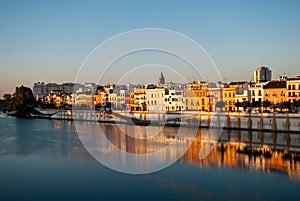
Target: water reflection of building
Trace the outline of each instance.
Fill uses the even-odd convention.
[[[287,174],[293,179],[300,179],[300,144],[296,144],[300,141],[300,136],[296,134],[264,133],[260,132],[234,131],[224,130],[220,139],[215,138],[214,140],[212,136],[212,143],[215,139],[218,143],[204,159],[200,159],[199,154],[203,145],[209,141],[208,136],[212,135],[207,133],[208,130],[203,129],[198,131],[196,138],[190,147],[179,161],[199,166],[200,168],[205,167],[218,166],[216,167],[225,166],[242,169],[249,169],[252,171],[261,171],[272,172],[274,171]],[[150,140],[140,140],[125,135],[118,135],[119,131],[114,130],[115,136],[111,138],[118,147],[132,153],[151,153],[160,150],[170,143],[170,139],[178,143],[184,143],[193,136],[177,136],[178,128],[167,127],[162,130]],[[174,150],[170,150],[171,157],[177,156],[178,146],[174,146]],[[185,132],[189,133],[191,128],[186,128]],[[134,130],[126,130],[130,132],[134,132]]]
[[[227,140],[217,144],[217,145],[206,158],[202,159],[198,158],[201,147],[201,145],[198,138],[198,143],[193,143],[191,147],[187,151],[180,161],[186,161],[187,163],[196,165],[200,167],[225,166],[242,169],[249,169],[255,171],[277,172],[281,173],[288,174],[290,178],[300,180],[300,153],[299,144],[293,143],[292,147],[287,141],[283,142],[282,138],[275,140],[276,144],[271,144],[267,141],[258,143],[250,140],[250,145],[248,140],[243,141],[234,139],[227,138]],[[248,132],[241,132],[241,139],[254,138],[249,136]],[[300,137],[298,134],[292,137],[294,142],[299,141]],[[231,131],[232,134],[237,136],[237,131]],[[228,135],[228,132],[223,132],[222,136],[224,135]],[[267,132],[267,136],[271,135]]]
[[[201,167],[226,167],[242,169],[247,169],[251,171],[255,171],[276,172],[289,175],[290,178],[300,180],[300,135],[294,134],[264,132],[253,132],[243,131],[223,130],[221,137],[215,135],[212,129],[202,129],[183,127],[160,127],[154,126],[142,127],[130,125],[114,125],[100,124],[101,130],[106,134],[107,139],[118,148],[129,153],[140,154],[148,154],[160,151],[170,144],[168,151],[161,154],[160,157],[167,162],[179,158],[179,153],[185,153],[178,161]],[[208,152],[207,156],[202,159],[199,157],[202,149],[206,143],[215,143],[215,146]],[[191,144],[187,151],[182,152],[186,146]],[[183,129],[182,135],[178,135],[180,129]],[[142,166],[147,166],[147,164],[139,164]],[[103,143],[98,142],[99,146]],[[88,122],[82,124],[88,125]],[[103,150],[106,151],[111,151],[113,150]],[[100,148],[105,149],[105,147]]]

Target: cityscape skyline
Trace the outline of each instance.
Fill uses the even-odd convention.
[[[183,2],[175,3],[171,1],[158,2],[141,2],[137,1],[112,3],[92,1],[88,2],[78,1],[45,1],[41,2],[35,1],[8,1],[0,3],[2,12],[0,14],[1,35],[0,60],[1,69],[0,82],[0,96],[6,93],[12,93],[16,86],[23,84],[31,88],[35,81],[56,82],[74,82],[80,66],[86,57],[98,44],[115,35],[133,29],[148,27],[155,27],[173,30],[188,36],[201,45],[213,59],[220,71],[224,81],[253,80],[253,69],[261,65],[267,65],[273,72],[273,79],[276,79],[278,75],[285,72],[290,78],[298,75],[300,59],[297,54],[300,50],[299,41],[300,29],[299,2],[295,1],[286,2],[274,1],[261,1],[242,2],[236,1],[224,2],[220,1],[206,2]],[[152,83],[156,81],[158,76],[154,75]],[[174,80],[172,76],[165,79],[168,81]]]

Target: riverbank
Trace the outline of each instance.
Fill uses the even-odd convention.
[[[151,112],[135,112],[113,111],[113,113],[107,113],[102,111],[82,110],[61,110],[49,109],[47,110],[40,110],[29,117],[34,118],[44,118],[49,119],[87,121],[105,123],[115,123],[119,124],[124,123],[133,123],[131,120],[138,124],[140,121],[141,125],[145,122],[149,125],[180,126],[189,126],[205,128],[218,128],[242,130],[264,131],[279,132],[300,133],[300,114],[278,113],[243,113],[233,112],[229,113],[221,112],[203,112],[193,111],[171,112],[168,113],[164,112],[159,112],[155,113]]]

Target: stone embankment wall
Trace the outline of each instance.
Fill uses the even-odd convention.
[[[39,110],[43,115],[38,115],[32,116],[38,118],[45,118],[67,120],[99,121],[102,122],[125,122],[128,117],[138,119],[142,121],[145,120],[149,120],[163,124],[176,125],[192,125],[202,127],[208,127],[212,128],[217,127],[223,127],[229,129],[256,130],[266,131],[291,132],[300,133],[300,114],[274,113],[238,113],[236,112],[232,113],[219,112],[221,113],[214,112],[210,112],[187,111],[170,113],[160,112],[156,113],[142,112],[119,112],[117,113],[127,118],[122,118],[101,111],[81,110],[76,111],[66,110]]]

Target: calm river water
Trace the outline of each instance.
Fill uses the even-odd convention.
[[[203,160],[199,160],[199,143],[194,143],[184,156],[168,168],[153,173],[141,175],[133,175],[116,172],[100,164],[85,150],[77,134],[73,122],[69,121],[38,119],[16,119],[0,113],[0,200],[165,200],[277,200],[300,200],[300,161],[296,151],[300,145],[299,135],[290,135],[287,139],[286,134],[258,133],[253,133],[233,131],[223,131],[221,141],[225,146],[218,146]],[[252,153],[237,149],[236,145],[242,142],[246,147],[250,145],[258,150],[264,146],[266,152],[260,153],[259,151]],[[114,125],[105,125],[109,131],[114,132]],[[169,133],[175,128],[165,128]]]

